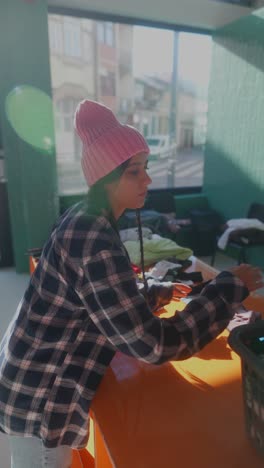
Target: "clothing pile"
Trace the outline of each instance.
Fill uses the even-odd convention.
[[[151,229],[149,228],[142,227],[143,245],[145,266],[149,266],[152,265],[158,261],[166,259],[169,257],[175,257],[179,260],[187,260],[193,253],[192,249],[180,246],[174,241],[163,237],[158,234],[152,233]],[[138,228],[130,228],[119,231],[121,239],[127,251],[131,261],[134,265],[140,266],[141,264],[140,246],[139,239],[139,233]]]
[[[226,228],[225,230],[219,239],[217,244],[220,249],[225,249],[232,234],[238,233],[240,239],[238,239],[246,244],[250,243],[250,238],[248,238],[249,230],[252,230],[253,235],[255,230],[264,231],[264,223],[257,219],[245,218],[240,219],[233,219],[229,220],[226,224]],[[244,230],[244,235],[242,234]]]
[[[150,298],[153,294],[153,301],[156,305],[155,311],[156,310],[165,306],[166,304],[166,296],[160,297],[160,301],[157,301],[157,296],[159,292],[158,284],[165,286],[171,285],[171,282],[180,282],[190,287],[189,292],[182,299],[186,304],[199,295],[206,285],[210,283],[210,281],[204,281],[201,272],[188,272],[184,271],[190,266],[191,261],[179,262],[175,259],[171,258],[172,261],[158,261],[146,274],[147,279],[150,291]],[[256,322],[256,321],[261,320],[262,316],[261,312],[248,310],[240,303],[233,318],[228,324],[227,329],[230,331],[238,326]]]

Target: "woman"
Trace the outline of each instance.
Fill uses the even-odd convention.
[[[147,290],[141,295],[126,252],[119,238],[116,222],[126,208],[137,209],[142,208],[151,179],[147,173],[147,160],[149,149],[144,139],[136,129],[119,123],[110,109],[96,102],[85,100],[76,108],[75,125],[83,145],[82,166],[85,177],[90,188],[87,203],[70,209],[60,218],[44,248],[40,260],[15,316],[6,333],[1,346],[0,389],[0,429],[9,435],[13,468],[68,467],[71,463],[71,448],[86,447],[88,436],[88,414],[92,399],[108,366],[117,350],[148,363],[160,364],[170,359],[185,359],[199,350],[224,330],[233,316],[237,305],[253,290],[262,285],[260,270],[246,265],[238,267],[231,272],[223,272],[202,291],[201,295],[187,306],[184,312],[169,319],[161,319],[153,315],[148,304]],[[173,286],[158,289],[164,303],[173,297]]]

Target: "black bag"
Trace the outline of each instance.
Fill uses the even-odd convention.
[[[167,233],[167,224],[166,220],[162,214],[154,210],[141,210],[140,213],[141,222],[142,226],[150,228],[152,232],[158,234],[162,236]],[[119,218],[118,225],[119,229],[125,229],[137,227],[137,220],[135,211],[127,211]]]
[[[193,249],[195,255],[210,255],[214,252],[215,248],[216,238],[218,232],[223,224],[223,219],[219,212],[211,209],[205,210],[194,209],[189,211],[189,215],[191,220],[191,224],[195,237],[195,244]]]

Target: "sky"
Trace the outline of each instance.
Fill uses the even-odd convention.
[[[173,32],[168,30],[138,26],[134,26],[134,48],[133,46],[134,74],[136,75],[161,73],[170,74],[172,70],[173,48]],[[194,82],[199,86],[207,86],[209,79],[211,56],[211,38],[205,35],[189,33],[179,33],[178,75],[180,79]]]

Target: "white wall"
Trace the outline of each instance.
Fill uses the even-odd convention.
[[[12,318],[29,282],[29,275],[25,274],[16,274],[13,268],[8,268],[4,269],[0,269],[0,324],[1,322],[0,331],[0,342],[9,323]],[[10,452],[7,438],[4,434],[0,433],[0,468],[10,468]]]
[[[0,455],[1,459],[0,464],[1,462],[1,468],[10,468],[11,464],[10,459],[10,453],[8,443],[5,436],[1,434],[0,435]]]

